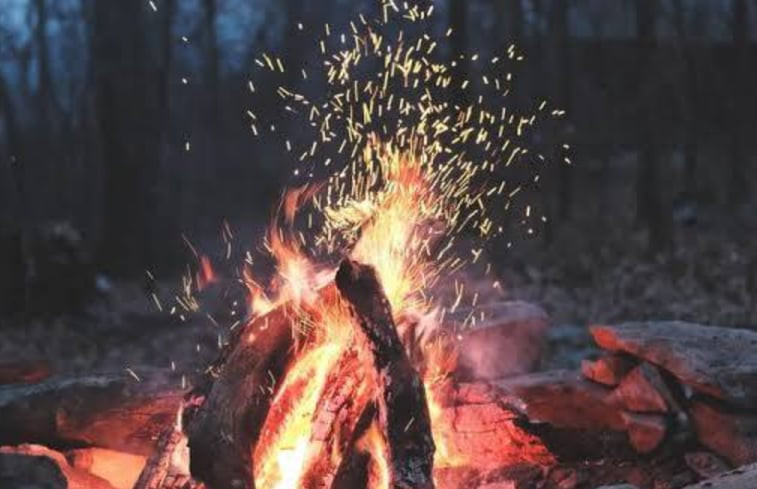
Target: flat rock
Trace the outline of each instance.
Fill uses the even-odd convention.
[[[757,463],[751,465],[743,466],[734,470],[692,485],[687,486],[683,489],[750,489],[757,488]]]
[[[38,445],[21,445],[12,447],[0,447],[0,480],[3,489],[115,489],[110,483],[85,471],[70,466],[64,456],[60,453]]]
[[[690,407],[690,413],[696,434],[701,444],[723,457],[736,466],[757,462],[757,412],[752,414],[733,412],[729,412],[703,401],[693,401]]]
[[[626,375],[633,369],[637,362],[634,358],[627,355],[619,354],[608,354],[596,360],[583,360],[581,364],[581,373],[588,379],[601,384],[612,387],[617,386]]]
[[[521,427],[525,420],[523,414],[508,406],[499,399],[497,391],[486,384],[463,384],[458,388],[444,393],[438,421],[455,428],[446,432],[444,437],[435,439],[437,449],[436,468],[463,466],[471,466],[479,469],[499,467],[520,463],[547,466],[555,462],[554,457],[538,437]],[[436,391],[434,397],[442,397]]]
[[[664,368],[680,381],[694,390],[729,402],[737,406],[751,408],[757,405],[757,332],[709,326],[677,321],[663,322],[643,322],[627,323],[615,326],[595,326],[590,329],[597,344],[604,349],[616,352],[625,352]]]
[[[649,363],[644,362],[633,369],[627,374],[613,392],[612,397],[626,409],[630,411],[645,413],[666,413],[676,408],[676,404],[658,369]]]
[[[688,467],[702,479],[706,479],[711,478],[728,471],[729,467],[720,457],[710,452],[701,451],[699,452],[692,452],[684,454],[684,459]]]
[[[628,433],[629,441],[636,451],[640,453],[648,453],[654,451],[664,441],[667,431],[667,424],[665,418],[659,415],[623,412],[623,417]]]
[[[501,380],[494,383],[510,401],[520,406],[531,421],[547,423],[558,428],[581,429],[597,431],[606,430],[625,431],[625,424],[621,415],[621,410],[612,402],[610,389],[584,379],[578,371],[556,370],[525,375]]]
[[[460,352],[458,376],[466,380],[477,379],[492,380],[508,376],[531,372],[539,367],[546,342],[546,333],[550,323],[548,314],[537,305],[521,301],[499,303],[477,309],[483,312],[485,319],[471,328],[460,333],[459,340]],[[468,315],[463,311],[450,320],[454,322],[456,318],[464,317]]]

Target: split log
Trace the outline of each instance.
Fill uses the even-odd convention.
[[[395,326],[390,305],[374,269],[347,259],[343,261],[336,275],[336,284],[343,297],[349,302],[373,352],[375,367],[379,375],[380,397],[378,401],[380,426],[387,442],[392,488],[433,489],[432,471],[435,448],[431,431],[430,419],[424,386],[419,375],[408,358]]]
[[[133,489],[182,489],[195,486],[189,473],[187,444],[185,436],[174,423],[166,429],[159,439],[155,452],[149,457]]]
[[[332,455],[335,453],[349,456],[354,449],[357,439],[363,431],[360,425],[366,411],[376,412],[372,409],[373,394],[370,390],[371,384],[365,381],[366,372],[356,352],[350,352],[344,356],[339,365],[330,375],[313,417],[311,437],[306,456],[306,468],[300,486],[304,489],[331,489],[342,465],[342,460]]]
[[[213,488],[254,488],[252,464],[252,449],[267,415],[273,393],[272,379],[281,377],[290,358],[294,343],[293,331],[289,319],[290,310],[286,307],[280,307],[248,323],[237,332],[211,368],[205,382],[192,393],[192,399],[185,411],[185,431],[189,440],[191,474]]]
[[[35,443],[55,447],[96,446],[138,455],[152,454],[156,440],[165,427],[175,421],[175,415],[185,393],[180,387],[180,378],[166,371],[154,369],[144,370],[137,369],[138,380],[132,374],[125,372],[101,374],[70,378],[52,378],[36,384],[0,386],[0,444],[11,445],[22,443]]]

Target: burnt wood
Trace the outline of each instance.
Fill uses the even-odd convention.
[[[289,306],[282,306],[254,319],[238,330],[217,360],[209,369],[205,381],[191,395],[184,413],[185,429],[189,442],[191,475],[214,489],[236,488],[247,489],[254,488],[252,452],[268,412],[275,390],[276,379],[281,378],[290,359],[295,346],[294,332],[290,320],[291,310]]]
[[[379,377],[378,415],[380,426],[386,438],[391,473],[389,478],[394,489],[429,489],[434,487],[432,475],[435,447],[432,436],[430,419],[424,385],[418,373],[411,364],[396,329],[390,305],[374,268],[346,259],[341,264],[336,276],[336,284],[343,297],[349,302],[373,353],[375,367]]]
[[[54,377],[36,384],[0,386],[0,445],[12,445],[22,443],[36,443],[59,448],[82,446],[96,446],[139,455],[150,455],[155,447],[155,441],[165,428],[175,422],[175,416],[185,394],[181,387],[180,377],[167,371],[154,369],[138,369],[136,374],[125,372],[96,374],[79,377]]]

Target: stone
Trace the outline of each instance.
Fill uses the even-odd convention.
[[[637,362],[634,358],[627,355],[617,354],[610,354],[593,361],[589,360],[583,360],[581,364],[581,373],[588,379],[601,384],[612,387],[619,385],[621,381],[633,368]]]
[[[105,480],[84,471],[70,466],[63,454],[39,445],[20,445],[11,447],[0,447],[0,481],[4,489],[116,489]]]
[[[687,486],[683,489],[750,489],[757,488],[757,463],[751,465],[747,465],[695,484]]]
[[[520,426],[526,421],[523,415],[513,408],[509,407],[498,398],[496,390],[483,384],[462,384],[459,388],[445,392],[438,406],[439,411],[432,419],[455,428],[446,432],[443,437],[434,439],[437,452],[435,460],[437,467],[468,465],[481,469],[490,469],[519,463],[548,466],[555,462],[554,457],[538,437]],[[437,399],[443,395],[432,389],[430,396]]]
[[[665,413],[675,409],[677,405],[672,396],[657,368],[645,362],[636,367],[624,378],[613,392],[612,397],[626,409],[633,412],[650,413]]]
[[[559,428],[582,429],[597,431],[605,430],[624,431],[625,425],[619,408],[612,402],[610,389],[584,379],[579,372],[562,370],[550,371],[523,375],[499,381],[494,384],[501,390],[506,399],[520,407],[532,422],[543,422]]]
[[[546,341],[546,332],[550,323],[549,317],[543,309],[536,305],[520,301],[511,301],[482,307],[476,310],[482,311],[486,319],[459,334],[459,350],[460,354],[457,374],[459,378],[466,380],[480,379],[491,380],[534,371],[539,366]],[[456,314],[456,318],[465,318],[468,314],[464,312]],[[449,318],[454,322],[455,318]]]
[[[700,443],[704,446],[723,457],[735,466],[757,462],[757,412],[752,411],[752,414],[734,412],[730,412],[701,400],[695,400],[690,407],[690,413],[695,432]]]
[[[636,451],[643,454],[651,452],[661,445],[667,433],[667,424],[665,418],[659,415],[623,412],[623,417],[628,433],[629,441]]]
[[[65,453],[65,457],[72,467],[88,472],[107,481],[117,489],[132,489],[137,481],[146,461],[144,456],[130,454],[102,448],[94,447],[70,450]]]
[[[729,467],[721,458],[710,452],[704,451],[685,453],[684,458],[687,465],[692,471],[696,473],[699,478],[704,479],[712,478],[724,472],[728,471]]]
[[[757,405],[757,332],[745,330],[707,326],[677,321],[664,322],[643,322],[627,323],[615,326],[595,326],[590,329],[597,344],[604,349],[614,352],[624,352],[643,359],[668,371],[682,383],[697,391],[726,401],[739,407],[752,408]]]

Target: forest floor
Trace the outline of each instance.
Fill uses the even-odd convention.
[[[753,328],[757,325],[757,245],[744,240],[726,239],[721,230],[699,228],[678,230],[676,252],[654,256],[647,253],[642,234],[629,232],[608,232],[600,238],[585,239],[578,224],[570,233],[562,233],[549,248],[538,242],[522,242],[497,260],[496,275],[502,285],[501,293],[483,300],[524,299],[541,305],[564,331],[553,338],[559,350],[569,349],[574,359],[589,346],[590,340],[586,333],[586,325],[638,320],[682,319],[700,323]],[[158,309],[151,295],[135,282],[114,284],[108,299],[98,299],[80,313],[21,319],[0,319],[0,362],[46,361],[56,373],[84,373],[94,370],[121,369],[137,366],[169,367],[172,363],[182,372],[203,370],[215,356],[224,331],[239,318],[228,316],[228,305],[232,299],[212,288],[202,294],[200,311],[180,317]],[[178,282],[161,284],[159,295],[168,303],[180,287]],[[563,361],[547,362],[551,366],[566,366]]]

